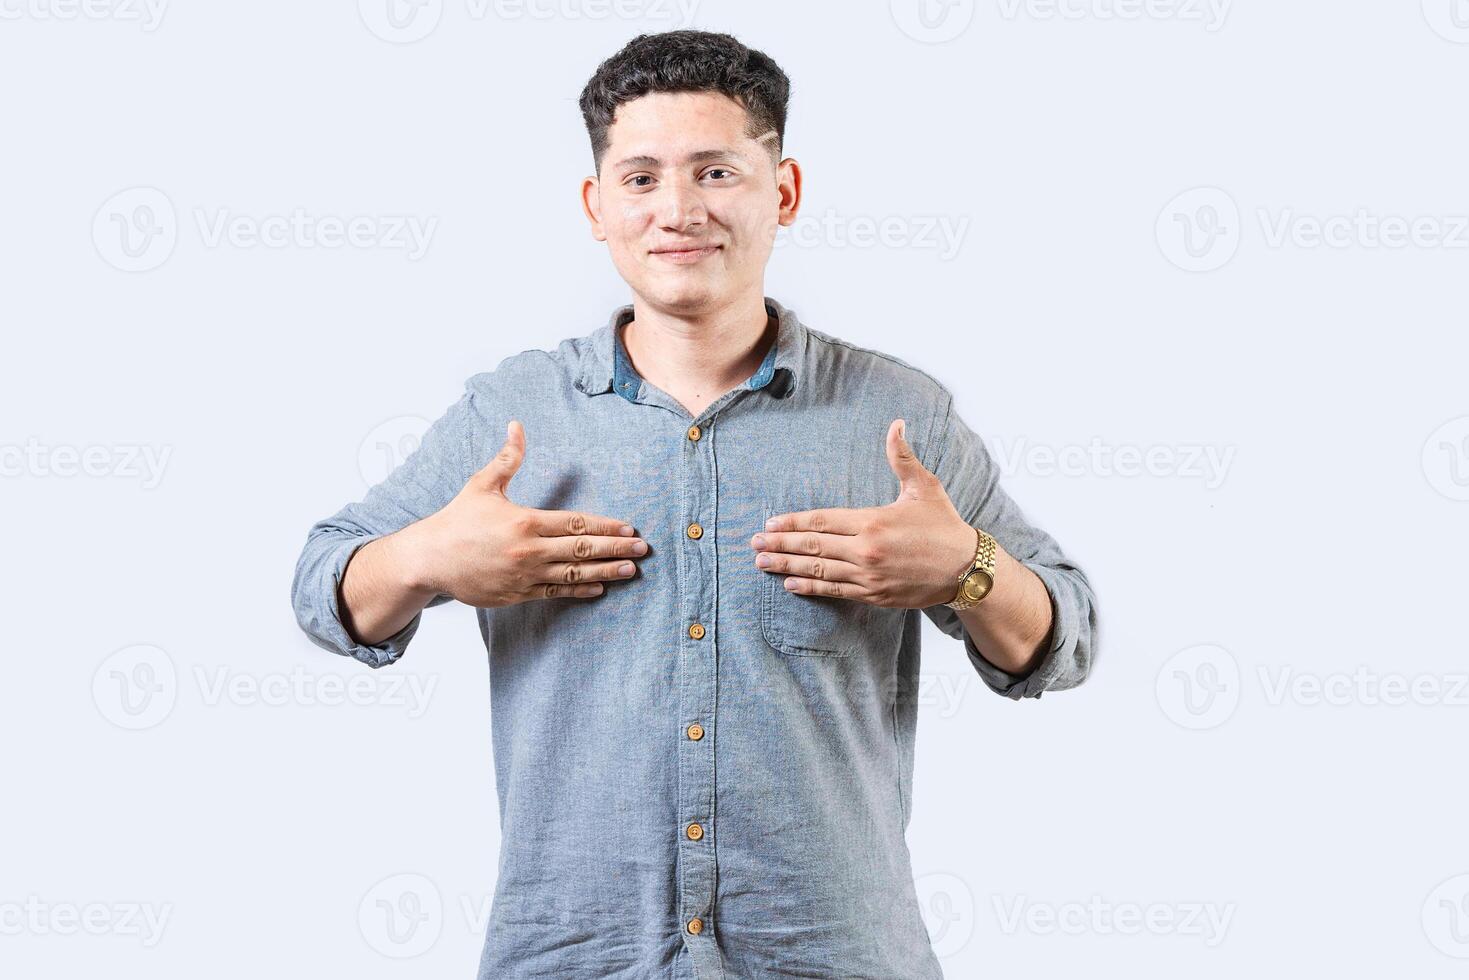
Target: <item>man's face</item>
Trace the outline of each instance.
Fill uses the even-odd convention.
[[[799,202],[800,172],[794,159],[772,165],[773,131],[763,140],[746,135],[747,114],[737,102],[717,92],[651,93],[618,107],[599,177],[587,177],[582,186],[582,200],[596,239],[607,242],[615,267],[639,297],[659,309],[690,315],[718,309],[750,292],[763,296],[763,271],[773,246],[776,227],[793,223]]]

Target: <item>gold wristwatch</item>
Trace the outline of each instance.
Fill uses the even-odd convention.
[[[975,556],[969,568],[959,577],[957,593],[954,599],[944,604],[952,609],[961,610],[971,607],[986,597],[993,586],[996,563],[996,540],[984,531],[975,527],[978,540]]]

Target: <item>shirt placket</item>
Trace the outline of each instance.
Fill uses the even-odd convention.
[[[717,586],[717,492],[714,427],[709,419],[703,425],[691,423],[683,433],[682,500],[683,531],[679,538],[682,560],[678,562],[681,624],[678,676],[680,737],[678,795],[679,900],[680,916],[697,978],[721,977],[714,927],[715,866],[713,857],[715,792],[713,746],[715,732],[717,667],[715,617]]]
[[[679,494],[681,531],[676,565],[679,591],[678,680],[678,798],[675,832],[678,850],[678,914],[696,980],[724,980],[725,976],[716,940],[714,843],[716,795],[714,756],[717,711],[718,477],[714,419],[721,410],[772,380],[776,350],[772,348],[750,382],[721,396],[695,419],[672,396],[637,376],[614,332],[614,390],[631,404],[661,407],[684,420]]]

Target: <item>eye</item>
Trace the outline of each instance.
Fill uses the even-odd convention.
[[[712,177],[716,174],[721,174],[732,175],[733,172],[727,168],[712,168],[704,174],[707,177]]]
[[[654,178],[647,174],[638,174],[626,179],[625,184],[636,187],[645,187],[649,184],[637,183],[637,181],[650,181]]]

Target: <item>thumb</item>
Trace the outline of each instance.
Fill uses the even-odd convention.
[[[898,418],[890,426],[887,434],[886,451],[890,467],[899,480],[900,486],[899,496],[916,496],[919,490],[932,476],[918,460],[906,438],[906,421]]]
[[[520,421],[512,419],[507,424],[507,436],[505,442],[495,456],[472,478],[472,482],[483,491],[505,494],[510,481],[523,463],[525,452],[525,434]]]

